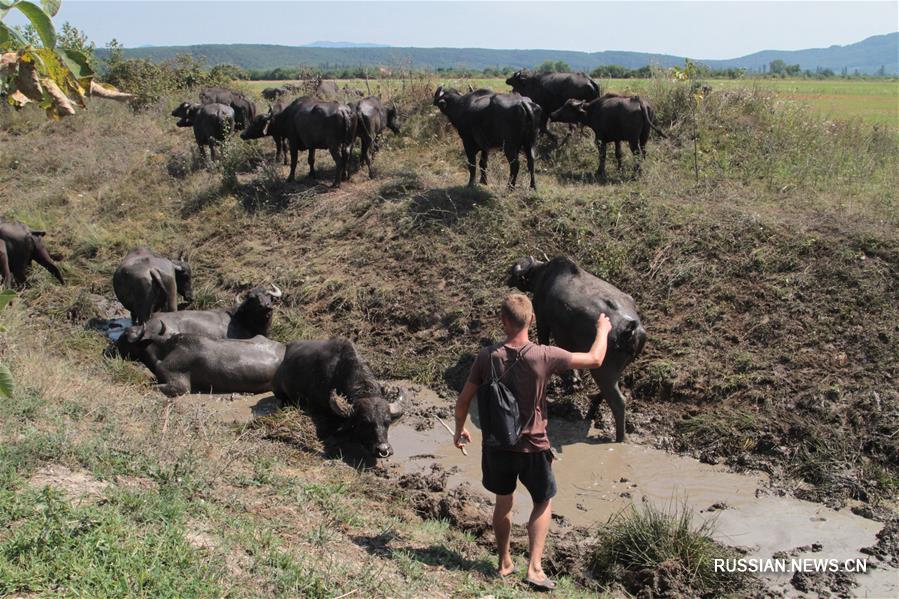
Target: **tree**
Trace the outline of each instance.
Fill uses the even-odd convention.
[[[776,59],[770,62],[769,69],[770,73],[777,75],[784,74],[787,65],[782,59]]]
[[[51,20],[58,10],[62,0],[41,0],[39,5],[27,0],[0,0],[0,94],[12,105],[20,107],[30,103],[35,103],[46,111],[48,117],[55,119],[76,113],[75,104],[84,107],[84,98],[88,93],[118,99],[127,99],[127,95],[101,86],[93,81],[94,73],[87,57],[81,50],[64,46],[66,42],[80,43],[80,33],[73,26],[63,36],[61,45]],[[9,27],[2,20],[13,9],[20,11],[29,20],[30,26],[37,34],[37,39],[30,35],[27,27],[23,30]]]

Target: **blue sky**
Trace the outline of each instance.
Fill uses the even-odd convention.
[[[764,49],[797,49],[853,43],[872,35],[898,31],[899,2],[459,2],[308,2],[196,1],[192,2],[64,0],[56,22],[71,21],[101,47],[114,37],[128,47],[143,45],[185,45],[201,43],[263,43],[300,45],[319,40],[365,42],[401,46],[434,47],[537,48],[587,51],[620,50],[666,53],[708,59],[736,57]]]

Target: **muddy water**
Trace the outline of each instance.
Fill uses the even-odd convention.
[[[776,552],[819,543],[822,551],[797,553],[790,557],[849,559],[866,557],[858,550],[875,544],[881,524],[844,511],[836,511],[818,504],[767,494],[765,476],[736,474],[721,467],[706,465],[693,459],[670,454],[635,442],[616,444],[600,442],[600,433],[586,424],[551,419],[548,433],[560,460],[553,465],[559,489],[552,509],[576,526],[600,525],[622,510],[645,501],[662,508],[686,503],[700,519],[716,519],[716,538],[724,544],[748,548],[747,557],[768,559]],[[492,497],[480,487],[480,437],[475,413],[469,427],[473,440],[465,457],[452,445],[451,434],[433,419],[410,416],[390,426],[390,440],[395,452],[390,461],[399,464],[404,472],[427,472],[435,462],[454,472],[447,483],[452,487],[468,480],[487,497]],[[175,405],[179,411],[192,411],[219,421],[244,422],[276,410],[279,404],[271,394],[228,396],[193,394],[177,398]],[[899,597],[899,570],[881,568],[857,577],[859,585],[852,593],[859,597]],[[427,389],[396,381],[388,382],[401,387],[417,408],[448,408],[448,402]],[[522,488],[515,495],[514,522],[525,524],[532,504],[528,495]],[[790,574],[769,575],[770,582],[792,596],[804,596],[789,585]],[[724,503],[725,509],[708,510],[712,505]],[[451,419],[443,419],[452,428]]]
[[[700,519],[716,519],[716,539],[728,545],[745,547],[749,550],[748,557],[769,558],[776,552],[818,543],[823,546],[820,552],[797,553],[796,557],[831,558],[842,560],[866,557],[858,550],[875,544],[881,524],[855,515],[846,510],[836,511],[819,504],[767,494],[764,476],[739,474],[632,442],[621,444],[600,442],[600,432],[583,424],[551,419],[548,435],[560,460],[553,465],[559,492],[553,500],[553,510],[575,525],[588,526],[603,523],[621,510],[644,501],[666,509],[686,502]],[[481,436],[474,413],[475,426],[468,426],[473,438],[466,457],[453,446],[450,433],[438,423],[418,431],[412,423],[400,421],[390,428],[390,440],[396,454],[391,459],[400,463],[407,472],[426,471],[434,461],[456,471],[449,479],[450,487],[467,480],[480,490]],[[858,577],[859,587],[854,591],[861,597],[899,597],[899,571],[879,569]],[[525,524],[532,505],[527,493],[520,485],[515,497],[514,522]],[[790,573],[771,576],[773,584],[780,585],[794,597],[798,592],[789,585]],[[709,510],[712,505],[724,503],[725,508]],[[447,403],[433,395],[429,400]],[[452,428],[452,421],[443,420]]]

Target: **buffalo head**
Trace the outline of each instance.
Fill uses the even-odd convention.
[[[160,322],[159,329],[154,331],[149,330],[147,324],[134,325],[125,329],[115,342],[115,347],[122,358],[140,361],[144,361],[148,358],[147,350],[154,342],[158,343],[165,340],[167,330],[164,322]]]
[[[376,456],[382,458],[388,457],[393,454],[393,450],[388,441],[388,430],[392,421],[399,418],[403,412],[403,400],[402,396],[393,402],[389,402],[380,395],[372,397],[362,397],[354,399],[352,405],[344,399],[333,390],[330,397],[330,410],[337,415],[347,419],[346,424],[341,428],[345,430],[352,430],[358,440],[367,451]]]
[[[174,266],[177,291],[189,303],[193,301],[191,276],[191,269],[188,263],[183,260],[183,255],[176,260],[171,260]]]
[[[587,102],[582,100],[568,99],[562,107],[550,114],[550,119],[555,122],[570,123],[585,123],[587,118]]]
[[[400,133],[399,121],[398,112],[394,104],[387,109],[387,119],[386,126],[395,134],[399,135]]]
[[[545,264],[537,260],[532,256],[518,259],[512,266],[509,271],[509,276],[506,283],[510,287],[514,287],[524,292],[531,291],[531,284],[530,279],[534,268]]]
[[[447,105],[446,98],[446,92],[443,86],[439,86],[435,91],[433,101],[433,105],[438,107],[441,111],[445,110]]]
[[[252,120],[250,122],[241,134],[240,137],[245,140],[257,139],[269,135],[269,129],[272,118],[272,113],[270,110],[269,113],[264,115],[258,115]]]
[[[238,304],[235,314],[247,328],[251,329],[257,334],[267,335],[270,329],[274,307],[273,300],[282,297],[283,293],[276,285],[272,284],[271,289],[256,287],[249,291],[245,297],[237,297]]]
[[[506,79],[505,83],[513,88],[514,91],[522,94],[531,75],[526,71],[516,71]]]

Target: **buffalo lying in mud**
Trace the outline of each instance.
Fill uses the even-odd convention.
[[[239,298],[236,306],[229,309],[207,310],[187,310],[154,314],[146,323],[150,330],[158,331],[163,326],[168,336],[179,334],[188,334],[217,339],[249,339],[259,335],[267,336],[270,330],[274,308],[273,300],[282,297],[282,292],[273,284],[271,290],[258,287],[249,291],[243,299]]]
[[[402,399],[392,402],[387,401],[379,384],[351,341],[337,338],[325,341],[299,341],[288,344],[284,360],[274,377],[273,392],[282,402],[294,404],[302,403],[314,410],[332,414],[345,420],[343,429],[352,431],[355,437],[369,452],[379,457],[389,457],[393,452],[388,440],[388,429],[392,421],[402,415]]]
[[[285,355],[285,345],[258,335],[250,339],[212,339],[196,335],[182,334],[168,336],[164,322],[158,330],[152,330],[149,325],[131,326],[119,338],[115,345],[122,357],[140,361],[154,373],[159,384],[158,389],[170,397],[192,392],[233,393],[261,393],[271,390],[273,377]]]
[[[533,300],[539,344],[549,344],[551,336],[557,345],[569,351],[578,352],[588,351],[596,335],[596,322],[600,313],[607,314],[612,324],[606,356],[600,368],[591,370],[591,374],[614,415],[617,443],[625,440],[625,401],[617,383],[623,371],[642,351],[646,338],[633,298],[610,284],[581,269],[567,257],[557,257],[545,263],[529,257],[517,260],[510,270],[508,285],[533,294]],[[591,418],[597,407],[595,403],[591,409]]]
[[[638,159],[645,158],[646,152],[645,147],[652,129],[662,136],[666,135],[652,122],[653,116],[652,109],[646,101],[638,96],[625,97],[614,94],[608,94],[589,102],[577,100],[569,100],[560,108],[551,114],[552,121],[587,125],[594,131],[599,157],[598,176],[605,178],[606,143],[615,142],[615,150],[618,169],[621,170],[621,154],[620,141],[627,141],[632,152]]]
[[[218,87],[203,88],[199,93],[199,98],[201,103],[205,105],[212,104],[222,104],[230,107],[234,112],[234,120],[236,129],[241,130],[256,117],[256,107],[254,103],[246,97],[243,93]]]
[[[581,73],[535,73],[526,70],[513,73],[506,81],[513,91],[534,101],[541,107],[540,130],[554,141],[557,139],[548,130],[547,125],[550,114],[564,105],[567,100],[572,99],[588,101],[595,99],[600,95],[600,88],[588,75]]]
[[[0,287],[24,286],[32,260],[42,266],[56,278],[61,284],[65,284],[62,274],[44,245],[42,239],[45,235],[46,231],[32,230],[24,224],[13,222],[0,222],[0,283]],[[58,255],[55,259],[59,261]]]
[[[116,297],[131,314],[132,323],[138,324],[146,322],[154,312],[160,311],[177,312],[177,295],[181,295],[188,303],[192,301],[191,268],[183,259],[171,260],[155,253],[147,247],[138,247],[127,254],[113,275],[113,285]]]
[[[370,177],[373,177],[372,164],[373,155],[377,148],[377,138],[387,127],[395,134],[400,134],[397,109],[393,106],[385,108],[378,97],[370,96],[360,100],[355,106],[358,121],[356,131],[357,137],[361,138],[361,150],[360,161],[367,165]]]
[[[468,162],[469,176],[468,186],[475,186],[477,153],[480,152],[481,185],[487,183],[486,171],[490,149],[502,149],[510,165],[509,187],[515,187],[519,168],[519,153],[523,151],[526,156],[531,188],[536,189],[534,173],[534,154],[541,111],[540,107],[528,98],[515,94],[497,94],[488,89],[475,90],[463,95],[455,90],[446,90],[441,86],[435,91],[433,103],[447,116],[461,138]]]
[[[201,105],[184,102],[171,112],[172,116],[181,118],[176,124],[180,127],[192,127],[199,150],[205,160],[205,147],[210,147],[211,159],[216,160],[216,147],[225,140],[235,127],[235,114],[232,108],[226,105],[217,103]]]

